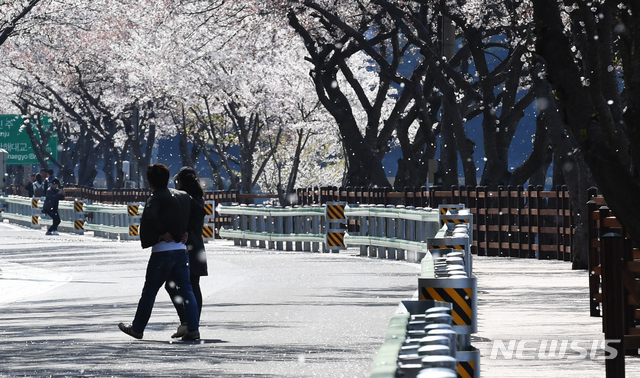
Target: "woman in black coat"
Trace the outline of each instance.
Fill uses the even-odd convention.
[[[198,309],[200,314],[202,310],[202,294],[200,286],[200,277],[208,275],[207,263],[202,235],[205,214],[204,209],[204,193],[194,169],[190,167],[182,167],[174,179],[176,183],[177,189],[187,192],[202,210],[197,212],[192,211],[187,231],[188,235],[187,243],[186,243],[189,256],[190,279],[194,294],[196,298]],[[178,289],[170,278],[165,285],[165,288],[169,294],[180,318],[181,323],[171,338],[178,338],[183,336],[187,329],[186,313]]]

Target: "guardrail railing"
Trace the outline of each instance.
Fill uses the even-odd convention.
[[[471,236],[473,228],[473,214],[462,206],[452,205],[441,205],[439,209],[441,227],[435,235],[427,240],[428,250],[421,262],[421,274],[418,280],[419,301],[403,301],[398,310],[391,320],[387,333],[387,338],[374,359],[371,377],[384,378],[425,376],[480,377],[480,351],[471,345],[471,334],[477,333],[477,280],[472,271]],[[449,375],[441,375],[443,370],[447,370]]]
[[[139,214],[143,205],[139,203],[132,203],[125,205],[99,204],[88,204],[84,200],[77,200],[72,201],[60,200],[58,210],[61,220],[59,229],[66,231],[82,234],[86,231],[93,231],[95,236],[113,239],[129,240],[138,238],[137,228],[139,224]],[[52,225],[52,220],[42,212],[44,198],[30,198],[10,195],[5,197],[0,197],[0,201],[5,209],[1,214],[1,218],[33,228],[40,228],[44,225]]]
[[[440,228],[440,212],[436,209],[385,205],[348,205],[338,202],[329,202],[326,206],[278,207],[255,205],[218,205],[216,209],[219,214],[229,216],[231,220],[231,226],[221,227],[219,231],[220,237],[232,239],[236,245],[291,251],[321,252],[335,251],[348,246],[360,246],[360,255],[381,258],[420,261],[428,250],[427,239],[434,236]],[[354,224],[357,231],[345,232],[347,223]],[[335,218],[330,212],[341,213],[342,208],[344,218]]]

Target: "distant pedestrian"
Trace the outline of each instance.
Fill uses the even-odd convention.
[[[207,263],[202,235],[205,214],[204,205],[204,193],[198,179],[197,174],[193,168],[187,166],[180,169],[174,180],[178,189],[187,193],[197,202],[198,206],[192,207],[188,229],[188,239],[186,244],[189,255],[189,260],[190,282],[197,302],[199,319],[202,311],[202,294],[200,286],[200,277],[208,275]],[[169,279],[165,285],[165,289],[169,294],[176,309],[181,323],[171,338],[178,338],[183,336],[187,331],[187,317],[184,304],[180,295],[179,290],[173,279]]]
[[[46,192],[46,191],[43,178],[40,173],[36,174],[36,181],[34,181],[33,186],[33,192],[34,190],[33,197],[35,197],[40,198],[45,196]]]
[[[30,198],[34,197],[34,182],[36,182],[36,174],[32,173],[33,174],[30,174],[29,178],[26,184],[25,185],[25,189],[27,192],[27,196]]]
[[[45,193],[49,186],[49,176],[48,169],[45,168],[41,168],[40,171],[40,175],[42,176],[44,187]]]
[[[48,177],[47,179],[49,184],[53,181],[51,180],[57,179],[57,178],[54,173],[54,170],[50,168],[48,169],[47,170]],[[58,178],[59,183],[59,189],[62,189],[63,187],[62,182],[59,181],[59,179]]]
[[[182,340],[195,340],[200,338],[197,303],[189,279],[189,266],[188,255],[185,244],[188,239],[187,231],[191,213],[192,199],[187,193],[173,189],[167,188],[170,175],[168,168],[161,164],[154,164],[147,168],[147,178],[152,195],[147,199],[140,222],[140,237],[142,248],[151,247],[151,255],[148,262],[143,290],[133,322],[129,326],[122,323],[117,324],[121,331],[137,339],[141,339],[150,317],[158,291],[168,279],[172,279],[177,287],[183,300],[188,324],[186,333],[182,336]]]
[[[53,179],[50,184],[50,186],[46,193],[46,197],[45,201],[43,205],[43,209],[44,213],[50,216],[53,221],[51,226],[47,229],[46,235],[58,235],[57,228],[61,221],[58,212],[59,205],[59,201],[65,198],[63,193],[61,193],[58,187],[59,185],[59,180]]]

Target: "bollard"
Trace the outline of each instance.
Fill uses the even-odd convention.
[[[84,234],[84,224],[86,221],[86,215],[84,211],[84,206],[85,202],[84,200],[74,199],[74,233],[82,235]]]
[[[31,201],[31,227],[34,228],[40,228],[39,221],[39,217],[41,213],[40,209],[38,207],[39,199],[34,197]]]
[[[139,203],[127,203],[127,226],[129,230],[128,235],[124,235],[124,239],[127,240],[138,239],[139,237],[140,214],[139,213]]]
[[[203,226],[202,235],[203,240],[206,244],[210,240],[215,239],[215,201],[211,200],[207,200],[209,201],[205,201],[204,207],[205,211],[205,221]]]
[[[343,227],[347,222],[345,212],[346,202],[327,202],[325,208],[325,219],[326,223],[325,230],[325,244],[327,249],[332,252],[338,252],[346,249],[344,239],[345,231]]]

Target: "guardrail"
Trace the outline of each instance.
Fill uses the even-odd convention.
[[[442,226],[433,238],[428,238],[427,243],[429,249],[421,262],[421,274],[418,280],[419,301],[403,301],[389,323],[386,340],[374,359],[371,377],[380,378],[410,377],[423,376],[480,377],[480,351],[471,345],[471,333],[477,333],[477,280],[472,271],[471,236],[473,228],[473,215],[461,206],[440,206],[440,221]],[[449,375],[441,375],[443,370]]]
[[[218,205],[216,209],[219,214],[230,216],[231,226],[221,227],[219,231],[220,237],[232,239],[236,245],[291,251],[321,252],[335,251],[348,246],[360,246],[360,254],[364,256],[415,261],[420,261],[428,250],[427,240],[435,235],[440,227],[440,214],[438,210],[427,208],[418,208],[388,205],[348,205],[338,202],[332,202],[323,207],[317,205],[285,208],[257,205]],[[326,211],[336,205],[338,213],[343,209],[343,218],[329,218]],[[353,223],[359,231],[345,233],[346,223]]]
[[[61,219],[59,229],[66,231],[82,234],[86,231],[93,231],[95,236],[113,239],[130,240],[138,238],[137,228],[139,224],[139,208],[143,206],[139,203],[133,203],[126,205],[96,204],[88,204],[83,200],[76,200],[72,201],[60,200],[58,212]],[[1,214],[1,218],[26,226],[34,228],[40,228],[44,225],[52,225],[52,220],[41,211],[45,198],[30,198],[10,195],[5,197],[0,197],[0,201],[5,209]]]
[[[86,231],[92,231],[96,237],[124,240],[139,240],[140,215],[144,209],[144,202],[133,202],[126,204],[116,204],[88,203],[83,199],[75,199],[72,201],[60,200],[58,210],[61,220],[59,230],[82,234]],[[44,198],[31,198],[12,195],[0,197],[0,204],[2,208],[0,214],[0,220],[7,219],[11,222],[34,228],[40,228],[44,225],[48,226],[52,224],[52,220],[42,212]],[[214,228],[214,201],[206,199],[205,204],[206,215],[204,227],[202,232],[203,240],[207,242],[215,237]]]

